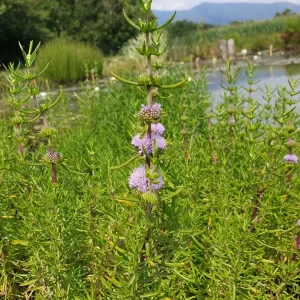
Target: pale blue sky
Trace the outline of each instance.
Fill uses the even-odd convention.
[[[300,0],[287,0],[289,1],[283,0],[153,0],[152,5],[152,9],[155,10],[180,10],[189,9],[203,2],[225,3],[232,2],[244,2],[259,3],[263,3],[284,2],[289,2],[293,3],[298,4],[300,5]]]

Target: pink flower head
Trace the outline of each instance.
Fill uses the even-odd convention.
[[[154,121],[159,119],[160,118],[161,110],[161,105],[157,103],[156,103],[152,105],[146,105],[148,106],[143,105],[138,115],[138,118],[145,121]]]
[[[153,191],[157,191],[161,189],[164,183],[162,176],[159,177],[156,181],[157,182],[151,184],[150,180],[146,177],[146,166],[142,165],[135,169],[134,169],[129,178],[129,186],[131,189],[135,189],[140,192],[146,192],[150,191],[150,184]]]
[[[165,129],[165,127],[160,123],[152,123],[151,126],[151,131],[156,134],[162,135],[164,133]]]
[[[284,161],[289,163],[296,164],[298,163],[298,157],[296,155],[290,154],[288,154],[284,156]]]
[[[147,154],[153,154],[153,149],[154,141],[155,139],[156,146],[158,149],[163,150],[167,147],[166,141],[161,135],[157,134],[152,134],[150,140],[147,136],[147,134],[143,137],[141,139],[140,134],[137,134],[132,140],[131,144],[140,150],[139,151],[139,152],[142,156],[144,153],[144,149],[146,150]]]

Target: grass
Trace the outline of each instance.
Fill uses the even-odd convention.
[[[90,75],[91,70],[99,76],[102,74],[103,64],[103,57],[101,52],[97,49],[86,44],[65,39],[57,39],[47,43],[41,47],[36,60],[36,66],[37,72],[42,71],[49,61],[49,66],[44,74],[44,77],[50,80],[60,83],[73,82],[77,82],[84,79],[85,77]]]

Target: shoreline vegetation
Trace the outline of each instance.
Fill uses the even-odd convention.
[[[197,64],[210,66],[213,60],[218,61],[217,65],[223,64],[218,44],[219,40],[223,40],[234,39],[236,50],[236,60],[252,60],[255,55],[266,57],[270,56],[270,45],[272,48],[272,55],[285,57],[285,53],[292,53],[296,55],[300,53],[300,15],[288,14],[286,15],[282,14],[270,20],[261,21],[233,22],[234,24],[223,26],[214,26],[202,23],[198,24],[187,21],[178,21],[171,25],[165,30],[164,43],[169,46],[162,60],[173,62],[194,63],[194,68],[198,68]],[[74,83],[93,75],[89,74],[94,72],[96,77],[109,76],[111,71],[117,72],[126,70],[139,72],[146,67],[141,61],[141,57],[135,50],[138,39],[133,38],[124,43],[118,52],[112,55],[102,54],[100,50],[96,55],[96,46],[89,46],[86,42],[82,43],[77,41],[72,42],[72,35],[67,35],[58,39],[51,40],[42,44],[42,50],[37,59],[37,66],[43,65],[45,60],[50,61],[50,67],[44,77],[54,81],[58,84]],[[67,53],[78,53],[75,57],[71,55],[73,61],[69,68],[70,60]],[[3,83],[3,65],[0,68],[0,83]],[[247,50],[247,56],[243,56],[242,51]],[[61,50],[54,44],[61,43]],[[60,64],[51,62],[61,60]],[[98,59],[94,58],[98,55]],[[38,62],[42,60],[42,64]]]

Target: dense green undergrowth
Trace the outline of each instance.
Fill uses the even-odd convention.
[[[179,69],[165,71],[165,65],[152,61],[150,57],[162,55],[160,36],[152,33],[160,29],[156,22],[148,20],[152,2],[140,0],[140,4],[145,16],[136,26],[124,12],[125,19],[135,28],[145,33],[145,39],[138,52],[147,59],[147,70],[141,74],[114,75],[122,84],[112,81],[99,90],[94,81],[87,83],[82,94],[69,97],[62,90],[56,97],[40,92],[41,76],[32,68],[37,52],[31,41],[27,52],[20,46],[25,63],[25,70],[11,64],[7,68],[7,84],[3,99],[7,108],[0,124],[0,277],[0,294],[3,299],[162,299],[166,300],[185,299],[298,299],[300,295],[299,282],[300,219],[299,194],[300,187],[298,158],[299,146],[299,96],[300,80],[292,79],[287,86],[272,90],[267,87],[258,96],[256,92],[255,67],[251,61],[246,65],[247,85],[236,86],[237,71],[229,60],[222,72],[225,78],[221,103],[215,103],[207,89],[205,74],[188,80],[189,75]]]
[[[51,169],[45,165],[29,165],[40,162],[48,148],[46,139],[38,139],[31,126],[23,128],[26,138],[24,159],[16,154],[16,144],[6,120],[1,123],[1,196],[0,207],[1,255],[0,292],[3,299],[241,299],[277,299],[296,299],[299,295],[299,260],[295,245],[299,230],[296,223],[299,218],[299,168],[297,164],[284,163],[283,158],[289,151],[288,139],[299,140],[299,120],[291,110],[297,97],[288,96],[289,87],[272,94],[273,106],[266,101],[258,103],[256,99],[235,93],[234,84],[227,85],[234,91],[224,97],[224,103],[212,109],[210,96],[206,89],[205,78],[191,80],[184,89],[175,91],[171,99],[160,100],[165,113],[164,122],[168,147],[162,158],[166,183],[162,191],[162,200],[159,206],[154,205],[151,220],[152,231],[146,260],[139,261],[147,226],[144,216],[143,204],[133,202],[127,179],[132,166],[111,170],[110,167],[121,164],[135,154],[130,144],[136,126],[132,121],[141,104],[142,95],[132,87],[109,84],[106,91],[87,90],[81,97],[75,114],[70,114],[70,105],[74,100],[65,97],[48,116],[48,122],[60,132],[52,142],[56,150],[64,154],[66,167],[57,165],[58,184],[51,184]],[[170,81],[182,76],[175,72],[168,76]],[[298,152],[298,142],[293,145],[294,153]]]

